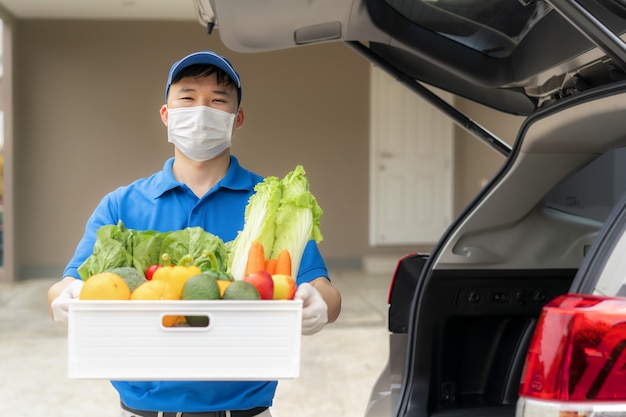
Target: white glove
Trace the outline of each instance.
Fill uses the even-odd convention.
[[[295,294],[294,298],[303,300],[302,321],[302,335],[311,335],[320,331],[328,321],[327,305],[323,298],[318,290],[308,283],[302,283],[298,288]]]
[[[77,299],[85,282],[77,278],[70,284],[52,301],[51,306],[53,314],[53,320],[57,323],[64,327],[67,327],[69,305],[70,301]]]

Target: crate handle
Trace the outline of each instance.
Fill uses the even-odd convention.
[[[169,312],[160,314],[160,326],[163,330],[170,331],[188,331],[192,330],[203,331],[209,330],[212,326],[212,319],[211,314],[203,312],[179,312],[173,313]]]

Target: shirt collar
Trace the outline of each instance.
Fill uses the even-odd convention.
[[[226,188],[234,190],[244,190],[249,191],[254,189],[254,185],[248,171],[241,167],[236,157],[230,154],[230,165],[226,174],[216,185],[213,189],[220,188]],[[176,179],[173,173],[174,156],[165,161],[162,172],[158,173],[157,185],[154,190],[155,191],[154,198],[158,198],[168,191],[184,185]]]

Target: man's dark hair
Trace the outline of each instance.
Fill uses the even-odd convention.
[[[204,64],[195,64],[187,67],[180,71],[172,81],[172,84],[179,82],[182,78],[189,77],[195,78],[196,77],[207,77],[215,73],[217,81],[219,85],[235,85],[232,79],[228,75],[227,73],[218,67],[212,65]]]

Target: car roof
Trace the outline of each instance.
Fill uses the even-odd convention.
[[[211,28],[216,24],[224,44],[231,49],[242,52],[257,52],[290,48],[317,43],[343,41],[364,44],[368,50],[368,57],[384,61],[418,82],[431,85],[507,113],[529,115],[551,103],[592,86],[623,80],[626,57],[611,49],[609,43],[626,29],[626,8],[610,0],[555,1],[549,3],[530,0],[360,0],[307,1],[303,0],[211,0],[212,9],[207,0],[196,0],[201,22]],[[219,20],[229,23],[221,28]]]

